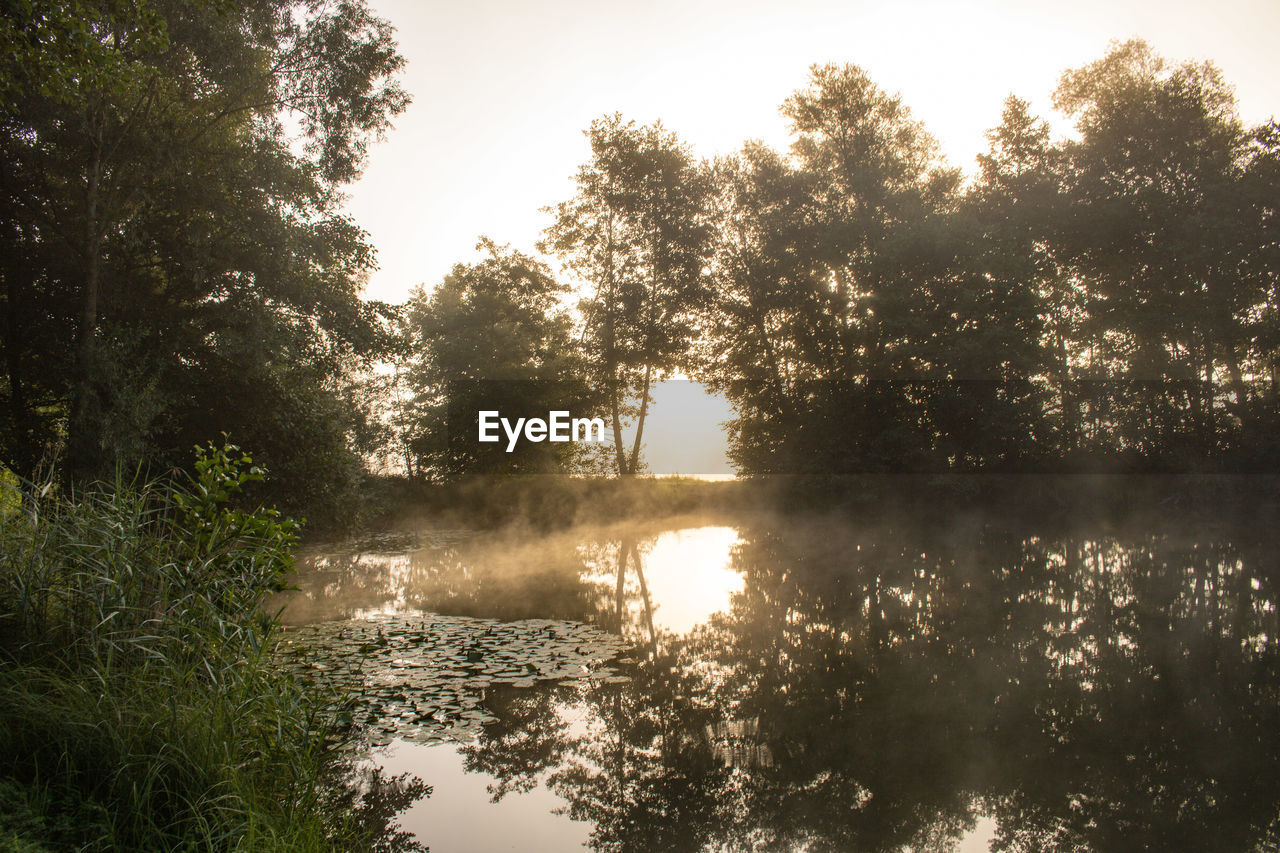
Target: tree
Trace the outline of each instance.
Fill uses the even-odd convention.
[[[562,410],[583,418],[595,405],[584,380],[584,364],[569,314],[559,304],[568,288],[556,280],[544,263],[483,238],[478,247],[489,255],[476,264],[458,264],[430,294],[420,288],[409,301],[407,319],[412,361],[407,378],[413,398],[410,446],[420,475],[443,480],[466,474],[562,472],[571,469],[578,446],[572,443],[520,442],[508,453],[505,440],[490,445],[476,442],[478,411],[495,409],[504,417],[547,417],[549,411]]]
[[[275,470],[282,488],[298,489],[292,475],[326,470],[343,449],[344,417],[328,404],[343,372],[385,350],[392,310],[359,299],[359,289],[374,258],[362,232],[340,212],[340,187],[358,175],[369,140],[381,134],[408,100],[393,78],[402,65],[389,28],[360,2],[250,0],[234,3],[64,1],[45,8],[24,3],[0,25],[0,43],[13,48],[5,53],[0,124],[0,226],[5,400],[10,413],[3,438],[4,464],[26,475],[65,440],[64,470],[74,478],[92,477],[118,461],[178,462],[197,443],[226,430]],[[318,432],[333,436],[324,451],[306,443]]]
[[[833,344],[828,323],[828,289],[824,284],[825,267],[819,258],[823,249],[812,222],[817,180],[811,172],[794,167],[776,152],[760,144],[748,144],[738,156],[719,159],[714,167],[715,193],[712,212],[716,241],[710,270],[714,296],[703,319],[698,368],[699,379],[734,402],[738,416],[730,425],[731,453],[742,468],[758,473],[796,471],[804,452],[798,434],[808,402],[805,391],[830,374]]]
[[[1055,102],[1078,120],[1079,141],[1055,142],[1023,102],[1011,96],[970,187],[938,159],[933,141],[897,98],[882,91],[856,66],[815,66],[811,86],[793,95],[783,107],[797,137],[789,159],[755,144],[716,166],[714,301],[704,320],[701,374],[735,403],[731,453],[746,471],[1024,470],[1049,466],[1182,470],[1275,464],[1274,443],[1264,439],[1280,422],[1277,383],[1277,135],[1274,123],[1247,131],[1239,121],[1231,93],[1212,64],[1168,66],[1142,42],[1119,44],[1102,60],[1064,75]]]
[[[811,86],[793,95],[783,106],[796,136],[789,162],[758,146],[749,146],[740,160],[722,163],[718,231],[723,236],[715,269],[717,308],[733,317],[716,335],[736,342],[713,345],[719,363],[708,369],[714,384],[728,391],[740,414],[735,431],[735,453],[742,463],[750,455],[761,470],[821,471],[890,470],[935,464],[938,424],[930,419],[931,401],[957,379],[945,331],[953,319],[941,309],[957,299],[956,237],[950,231],[959,175],[942,164],[932,139],[897,97],[883,92],[856,66],[814,66]],[[733,377],[758,376],[761,382],[735,382]]]
[[[1056,106],[1075,117],[1081,140],[1066,147],[1071,166],[1067,183],[1074,214],[1066,236],[1066,255],[1088,290],[1089,334],[1087,359],[1091,378],[1106,381],[1105,409],[1094,406],[1095,431],[1105,433],[1119,450],[1182,467],[1221,453],[1234,442],[1229,424],[1242,418],[1252,393],[1243,379],[1259,355],[1252,351],[1251,321],[1266,300],[1266,275],[1257,262],[1261,217],[1241,185],[1244,164],[1249,160],[1249,137],[1237,116],[1232,92],[1211,63],[1170,66],[1140,40],[1118,44],[1100,61],[1065,73],[1055,96]]]
[[[958,377],[971,381],[963,383],[969,399],[956,410],[973,412],[967,436],[957,429],[949,454],[977,466],[1022,470],[1026,464],[1040,464],[1075,445],[1076,422],[1067,348],[1079,319],[1078,297],[1054,252],[1054,231],[1061,221],[1061,155],[1050,142],[1048,124],[1030,114],[1027,102],[1010,95],[1006,100],[1000,125],[988,132],[989,151],[978,157],[979,173],[951,220],[958,251],[956,299],[944,310],[951,315],[949,334],[939,339],[952,350],[944,356]]]
[[[553,208],[556,220],[547,232],[547,245],[563,257],[569,269],[589,282],[593,291],[580,304],[585,324],[584,341],[594,384],[606,397],[614,438],[615,465],[619,476],[634,476],[639,468],[643,433],[652,384],[686,363],[696,334],[696,317],[706,298],[707,287],[703,269],[710,239],[705,210],[710,190],[709,178],[678,139],[658,123],[641,127],[617,114],[594,121],[587,132],[593,158],[578,171],[576,197]],[[623,443],[622,420],[634,413],[635,433],[629,455]]]

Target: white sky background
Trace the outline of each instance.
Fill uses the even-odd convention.
[[[660,118],[702,157],[737,151],[746,139],[760,139],[783,151],[791,141],[778,108],[790,93],[807,85],[809,65],[828,61],[863,66],[882,89],[897,93],[940,142],[950,162],[970,170],[1010,91],[1030,101],[1037,112],[1050,118],[1050,97],[1060,73],[1102,57],[1110,40],[1143,37],[1170,62],[1212,59],[1236,88],[1244,121],[1256,124],[1280,112],[1280,1],[1086,0],[1075,2],[836,2],[832,0],[647,0],[369,0],[376,13],[393,24],[408,66],[401,81],[415,99],[384,142],[372,147],[366,174],[351,190],[348,210],[369,234],[381,263],[366,292],[372,298],[401,303],[419,283],[433,287],[455,263],[475,260],[474,244],[481,233],[530,252],[550,218],[539,209],[572,196],[572,176],[590,152],[582,133],[593,119],[615,111],[644,124]]]

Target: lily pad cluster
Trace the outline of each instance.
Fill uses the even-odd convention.
[[[484,705],[485,692],[500,687],[530,687],[540,681],[584,680],[611,683],[628,680],[614,665],[628,646],[622,638],[585,623],[540,619],[511,622],[408,612],[358,620],[341,620],[287,629],[278,649],[283,663],[303,679],[348,693],[355,699],[354,719],[369,729],[372,745],[383,745],[395,738],[427,743],[445,740],[468,741],[497,719]]]

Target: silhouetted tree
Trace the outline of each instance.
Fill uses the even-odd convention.
[[[934,143],[897,98],[880,91],[858,67],[816,66],[811,84],[783,105],[796,137],[789,159],[756,144],[716,165],[714,301],[703,317],[700,375],[732,401],[731,454],[747,473],[804,472],[1081,469],[1248,470],[1276,462],[1274,447],[1261,437],[1280,422],[1276,375],[1277,279],[1274,199],[1279,188],[1274,124],[1247,131],[1236,114],[1233,96],[1212,64],[1169,66],[1140,41],[1118,44],[1100,61],[1064,74],[1055,103],[1078,121],[1079,141],[1055,141],[1023,101],[1010,97],[973,183],[967,187],[938,159]]]
[[[605,395],[614,438],[615,461],[619,477],[637,474],[652,384],[686,363],[695,335],[695,318],[705,299],[706,285],[703,271],[710,235],[704,211],[710,186],[706,175],[675,136],[658,123],[640,127],[615,115],[596,120],[587,131],[593,157],[577,173],[578,195],[554,208],[556,221],[547,231],[547,246],[563,257],[569,269],[588,280],[593,291],[580,305],[585,324],[584,342],[592,370],[592,383]],[[635,432],[629,453],[624,443],[622,421],[634,414]]]
[[[513,422],[517,417],[547,417],[552,410],[569,411],[573,417],[585,417],[595,411],[590,391],[584,381],[584,360],[567,312],[559,305],[568,288],[556,280],[544,264],[486,239],[479,245],[489,256],[474,265],[458,264],[432,293],[419,289],[409,303],[407,319],[412,359],[407,378],[412,394],[413,424],[410,441],[419,474],[432,478],[450,478],[465,474],[556,472],[568,471],[581,446],[574,443],[534,443],[521,439],[510,453],[505,434],[493,444],[477,442],[478,413],[483,410],[497,411]]]
[[[1112,432],[1120,449],[1186,464],[1201,455],[1218,453],[1231,443],[1226,417],[1238,418],[1249,395],[1242,376],[1251,366],[1249,319],[1264,300],[1263,278],[1249,272],[1257,214],[1240,191],[1241,166],[1247,159],[1247,135],[1236,114],[1234,98],[1217,69],[1207,64],[1170,67],[1143,42],[1133,41],[1116,46],[1103,60],[1065,74],[1055,96],[1057,106],[1076,117],[1081,140],[1065,147],[1071,166],[1067,179],[1073,214],[1067,249],[1089,291],[1089,373],[1092,378],[1123,381],[1123,392],[1109,395],[1108,413],[1092,412],[1096,430]]]

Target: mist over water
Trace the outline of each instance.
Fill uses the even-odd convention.
[[[484,655],[459,656],[458,685],[443,686],[456,705],[483,708],[484,724],[460,725],[447,701],[429,718],[409,695],[372,758],[395,771],[418,771],[438,792],[401,817],[432,850],[485,850],[540,839],[537,849],[660,850],[1262,850],[1275,840],[1280,793],[1280,658],[1277,654],[1277,535],[1268,529],[1177,514],[1131,521],[1019,523],[974,511],[945,517],[689,516],[662,521],[581,527],[547,536],[417,530],[354,548],[314,552],[304,562],[284,614],[289,623],[359,624],[367,619],[458,619],[484,633],[493,655],[527,655],[530,676],[515,683],[484,673]],[[622,638],[625,650],[589,659],[566,680],[563,653],[529,647],[530,623],[560,647],[573,625],[590,625]],[[387,675],[374,651],[360,676],[373,682]]]

